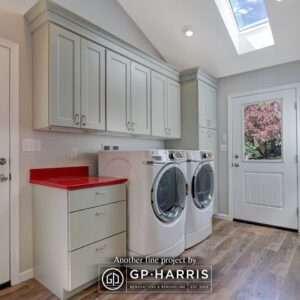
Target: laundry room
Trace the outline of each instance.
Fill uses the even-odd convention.
[[[300,195],[299,171],[300,129],[300,55],[299,20],[300,0],[0,0],[0,236],[0,300],[93,299],[298,299],[300,291],[299,217]]]

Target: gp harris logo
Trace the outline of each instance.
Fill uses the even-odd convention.
[[[171,293],[175,292],[190,293],[212,293],[212,267],[195,264],[165,265],[152,265],[141,263],[140,264],[120,266],[113,265],[107,266],[99,266],[99,292],[147,292],[156,292],[160,293],[164,292]]]

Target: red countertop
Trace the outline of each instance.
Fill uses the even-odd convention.
[[[72,190],[93,187],[106,185],[110,185],[123,183],[128,180],[125,178],[110,177],[98,176],[89,176],[89,171],[87,166],[81,166],[77,167],[50,168],[36,169],[30,169],[30,183],[63,189]]]

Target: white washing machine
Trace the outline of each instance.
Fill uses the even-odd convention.
[[[186,156],[184,151],[152,150],[135,150],[133,151],[101,151],[99,154],[99,175],[124,177],[128,179],[127,185],[128,187],[128,216],[127,220],[128,228],[128,256],[179,256],[185,249],[185,224],[187,191],[186,170]]]
[[[186,249],[187,249],[197,244],[207,238],[212,232],[213,197],[214,195],[214,160],[213,153],[209,151],[192,150],[194,151],[186,151],[187,163],[187,177],[189,188],[187,203],[187,207],[185,233],[185,239]]]

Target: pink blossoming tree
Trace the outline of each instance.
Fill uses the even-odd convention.
[[[274,101],[270,102],[255,104],[246,106],[245,111],[245,131],[246,153],[251,155],[251,152],[255,151],[259,153],[258,155],[254,155],[259,158],[268,159],[273,155],[281,156],[281,106],[279,101]]]

